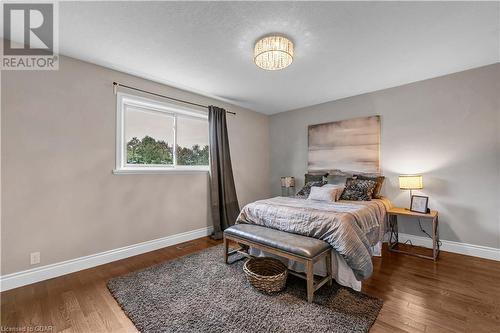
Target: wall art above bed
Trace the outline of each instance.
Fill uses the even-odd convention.
[[[376,116],[364,117],[308,126],[308,171],[319,171],[340,170],[353,173],[380,173],[380,116]]]

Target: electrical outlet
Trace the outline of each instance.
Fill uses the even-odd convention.
[[[30,254],[30,264],[32,265],[39,264],[40,262],[40,252],[34,252]]]

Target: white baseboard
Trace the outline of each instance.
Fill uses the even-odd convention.
[[[457,242],[445,240],[441,240],[441,245],[440,250],[450,252],[483,258],[493,260],[500,261],[500,249],[496,248],[477,245]],[[421,246],[425,247],[432,248],[432,238],[424,237],[401,233],[399,233],[399,242],[403,243],[410,239],[413,245]]]
[[[132,245],[95,254],[65,261],[18,272],[0,276],[0,291],[4,291],[41,281],[104,264],[129,257],[141,254],[195,239],[210,235],[213,230],[212,226],[165,237]]]
[[[89,268],[137,255],[152,251],[169,246],[210,235],[213,231],[213,227],[207,227],[140,243],[95,254],[48,265],[6,275],[0,276],[0,291],[4,291],[41,281]],[[441,250],[456,253],[500,261],[500,249],[489,247],[451,241],[442,240]],[[399,242],[411,241],[413,245],[428,247],[432,247],[432,240],[426,237],[400,233],[399,238]]]

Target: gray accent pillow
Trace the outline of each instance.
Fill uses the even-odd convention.
[[[349,176],[337,175],[328,175],[326,178],[328,184],[339,185],[345,185],[348,178],[350,178]]]
[[[310,182],[323,181],[328,175],[328,173],[307,173],[304,175],[305,179],[304,184],[306,184]]]
[[[376,182],[372,180],[349,179],[346,183],[346,187],[341,195],[340,200],[363,201],[370,201],[372,198],[373,192],[376,186]]]

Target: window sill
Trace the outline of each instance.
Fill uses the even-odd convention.
[[[115,169],[111,172],[116,175],[133,174],[179,174],[200,173],[208,173],[210,169],[206,168],[174,168],[170,169],[160,168],[162,169],[154,168],[124,168],[120,169]]]

